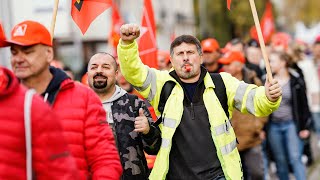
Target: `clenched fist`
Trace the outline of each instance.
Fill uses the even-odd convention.
[[[274,102],[278,100],[282,94],[282,89],[277,80],[275,79],[273,79],[273,80],[269,82],[268,80],[266,81],[265,86],[266,91],[266,95],[269,101]]]
[[[138,25],[134,24],[125,24],[121,26],[120,31],[120,36],[123,44],[125,45],[130,44],[136,39],[140,36],[140,27]]]

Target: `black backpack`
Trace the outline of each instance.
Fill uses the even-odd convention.
[[[214,90],[224,110],[227,117],[229,117],[228,106],[228,100],[226,92],[226,88],[221,76],[219,73],[210,73],[210,75],[216,87]],[[173,81],[167,81],[164,85],[161,91],[159,104],[158,106],[158,110],[161,114],[160,118],[159,118],[155,123],[156,126],[160,124],[162,121],[162,116],[166,102],[171,93],[171,92],[174,87],[176,83]]]

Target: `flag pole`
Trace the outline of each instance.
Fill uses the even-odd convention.
[[[269,61],[266,50],[265,43],[263,38],[261,29],[260,24],[258,17],[254,0],[249,0],[253,16],[257,32],[260,45],[263,57],[265,63],[266,69],[268,79],[269,83],[272,79],[273,80],[272,74]]]
[[[53,39],[55,26],[57,13],[58,9],[59,0],[55,0],[53,10],[52,20],[51,23],[51,27],[50,31],[51,35],[51,40]]]

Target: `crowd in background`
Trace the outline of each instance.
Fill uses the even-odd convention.
[[[115,99],[111,100],[103,96],[97,87],[102,84],[95,84],[95,76],[93,67],[99,65],[98,56],[103,56],[116,65],[112,67],[102,67],[111,70],[118,71],[115,57],[107,53],[96,54],[89,63],[88,73],[83,76],[81,82],[92,88],[100,98],[87,88],[72,81],[74,78],[72,70],[59,61],[50,62],[53,58],[52,52],[50,35],[43,31],[45,41],[28,42],[18,38],[7,41],[11,47],[13,69],[23,85],[29,88],[33,88],[50,104],[45,106],[37,95],[33,104],[39,111],[54,116],[58,111],[62,120],[62,126],[55,124],[49,117],[32,111],[32,119],[41,122],[39,115],[43,116],[42,121],[55,128],[50,129],[44,128],[42,124],[35,126],[32,138],[39,136],[34,142],[39,143],[39,147],[35,151],[45,154],[36,158],[38,163],[33,168],[39,172],[44,172],[48,174],[36,174],[40,177],[50,175],[48,170],[52,165],[44,167],[45,162],[42,158],[47,155],[45,151],[48,147],[40,141],[43,137],[57,144],[49,150],[53,159],[58,159],[62,167],[56,171],[66,167],[65,178],[69,176],[92,177],[96,178],[103,177],[112,178],[105,175],[108,166],[115,169],[114,177],[120,177],[122,170],[125,176],[127,166],[135,160],[126,161],[127,155],[121,152],[121,148],[125,149],[132,146],[138,159],[147,157],[148,168],[152,169],[155,156],[144,155],[142,150],[155,154],[152,150],[158,142],[159,130],[153,126],[153,121],[157,119],[151,106],[120,73],[110,75],[113,79],[109,81],[120,95]],[[278,81],[282,88],[282,99],[279,109],[268,117],[258,118],[252,115],[242,114],[236,110],[232,113],[231,123],[235,131],[238,142],[237,146],[242,161],[245,179],[269,179],[268,169],[271,161],[275,162],[278,176],[281,180],[290,178],[288,173],[292,172],[297,180],[306,179],[306,166],[313,164],[313,157],[310,145],[310,135],[314,133],[317,137],[318,146],[320,150],[320,34],[315,40],[313,44],[307,44],[302,41],[294,40],[286,33],[276,33],[267,47],[267,52],[273,76]],[[254,38],[244,43],[240,38],[232,39],[223,49],[215,38],[209,38],[201,41],[203,53],[203,66],[211,73],[226,72],[241,81],[259,86],[263,85],[268,80],[266,76],[265,65],[259,43]],[[148,126],[139,125],[135,124],[128,132],[133,140],[131,144],[127,142],[121,142],[123,130],[133,125],[122,125],[117,118],[118,114],[125,116],[140,117],[141,122],[146,122]],[[20,54],[26,56],[35,51],[40,51],[41,57],[32,57],[36,67],[30,74],[19,73],[19,69],[22,62]],[[158,50],[158,70],[168,71],[172,69],[169,51],[162,51]],[[21,103],[24,95],[28,92],[24,87],[19,86],[12,73],[5,69],[0,71],[0,73],[8,72],[8,79],[0,79],[0,91],[4,83],[13,83],[15,88],[19,89]],[[130,101],[130,96],[124,94],[128,93],[138,95],[143,100],[136,100],[138,110],[127,113],[126,109],[131,109],[119,102],[119,98]],[[128,172],[129,176],[136,173],[145,176],[149,175],[139,171],[148,171],[144,159],[140,167],[134,172]],[[53,136],[45,136],[44,133],[54,134],[63,140],[61,144],[50,140]],[[123,111],[108,116],[109,111],[117,105]],[[110,124],[114,137],[111,136],[111,131],[102,130],[100,125]],[[27,22],[30,27],[41,29],[42,26],[33,22]],[[143,133],[138,141],[136,137],[138,133],[132,134],[130,130]],[[92,119],[98,116],[102,118],[99,125]],[[71,151],[66,153],[66,146],[65,141],[71,146]],[[73,121],[84,123],[84,127],[70,123]],[[109,153],[101,152],[98,147],[108,149]],[[102,159],[117,160],[104,164]],[[43,75],[34,72],[46,68]],[[80,168],[78,173],[73,165],[74,161]],[[0,98],[11,93],[9,92],[0,93]],[[112,122],[108,118],[108,123],[104,123],[106,117],[112,117]],[[307,162],[302,162],[302,156],[307,157]],[[22,47],[36,44],[30,49]],[[73,101],[72,96],[77,96],[77,101]],[[1,115],[5,114],[5,110],[1,108]],[[119,156],[115,152],[116,148],[120,151]],[[16,105],[23,111],[23,105]],[[70,154],[77,158],[71,160]],[[100,108],[100,100],[104,106]],[[65,140],[61,134],[67,135]],[[54,67],[49,67],[49,61]],[[93,167],[88,172],[88,166]],[[123,168],[121,171],[119,160]],[[49,106],[56,111],[51,111]],[[22,113],[18,117],[23,118]],[[105,142],[109,143],[108,148]],[[32,37],[32,33],[27,36]]]

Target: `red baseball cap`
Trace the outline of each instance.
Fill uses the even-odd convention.
[[[12,30],[11,35],[11,39],[5,41],[10,44],[16,44],[22,46],[29,46],[37,44],[43,44],[48,46],[52,46],[52,41],[51,36],[49,32],[45,26],[37,22],[33,21],[23,21],[15,26]]]
[[[238,51],[230,51],[226,53],[223,57],[219,59],[219,63],[227,65],[235,61],[236,61],[240,62],[244,64],[245,62],[245,58],[242,52]]]
[[[219,50],[220,50],[220,48],[219,44],[217,40],[213,38],[207,38],[209,39],[205,39],[201,41],[201,44],[203,52],[213,52]]]
[[[314,43],[320,43],[320,36],[319,34],[316,38]]]

